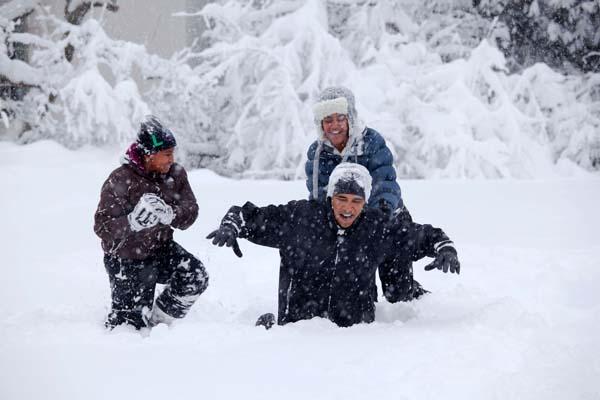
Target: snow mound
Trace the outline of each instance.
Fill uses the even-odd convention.
[[[468,181],[402,181],[407,204],[416,221],[442,227],[456,243],[462,265],[460,276],[422,271],[427,259],[414,265],[416,279],[431,292],[415,302],[399,304],[377,303],[376,323],[343,329],[321,318],[266,330],[253,325],[259,314],[276,311],[278,252],[241,241],[244,257],[239,259],[228,249],[211,246],[205,236],[216,227],[229,206],[249,200],[261,206],[307,196],[302,182],[229,180],[206,170],[190,171],[189,178],[200,205],[200,218],[188,231],[176,231],[175,239],[204,262],[212,281],[186,318],[170,328],[161,326],[142,334],[123,327],[107,333],[102,326],[109,302],[109,284],[103,265],[99,240],[91,229],[102,182],[118,164],[119,153],[92,149],[69,151],[48,140],[24,147],[0,141],[0,180],[5,188],[0,203],[2,222],[3,285],[0,296],[0,398],[4,399],[30,399],[183,398],[200,391],[205,398],[290,399],[372,398],[441,399],[595,399],[598,393],[600,308],[597,228],[600,224],[597,203],[600,191],[599,179]]]

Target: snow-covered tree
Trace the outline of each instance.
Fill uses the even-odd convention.
[[[143,46],[109,39],[97,21],[92,18],[77,26],[62,21],[54,16],[40,16],[48,30],[46,36],[42,37],[30,34],[14,34],[11,39],[32,46],[31,58],[28,67],[37,81],[37,86],[18,104],[12,104],[20,119],[27,122],[31,129],[23,134],[23,140],[42,138],[53,138],[72,146],[88,143],[96,144],[119,140],[135,131],[131,123],[149,111],[132,78],[132,68],[144,58],[151,61],[151,57],[143,57],[145,53]],[[73,59],[71,63],[65,54],[65,48],[72,48]]]
[[[9,95],[3,90],[5,116],[10,116],[15,122],[11,133],[23,141],[50,136],[45,128],[57,122],[52,116],[52,111],[63,111],[62,104],[54,105],[55,101],[62,101],[57,96],[57,88],[61,87],[71,75],[67,74],[75,51],[74,42],[78,39],[70,40],[70,27],[76,28],[82,21],[87,12],[93,7],[105,7],[115,12],[118,8],[113,2],[93,1],[78,1],[66,0],[65,5],[65,17],[68,22],[61,22],[58,18],[47,15],[47,9],[33,0],[18,1],[14,0],[2,6],[2,15],[7,17],[0,18],[0,25],[2,26],[0,56],[0,75],[10,89]],[[26,33],[23,28],[26,15],[30,21],[35,10],[36,20],[44,20],[42,27],[48,31],[42,36]],[[14,49],[20,49],[19,53]]]
[[[194,71],[204,79],[200,88],[207,100],[203,112],[210,119],[205,128],[219,138],[213,141],[223,149],[230,150],[219,161],[220,169],[249,176],[299,176],[302,172],[301,164],[306,148],[314,138],[311,110],[311,105],[320,88],[336,83],[355,67],[339,42],[327,33],[327,17],[325,8],[318,1],[283,1],[262,3],[230,2],[222,5],[210,4],[201,11],[209,27],[207,35],[212,45],[198,55],[200,61]]]
[[[6,101],[17,100],[21,100],[29,88],[37,83],[37,80],[26,62],[28,57],[27,47],[20,43],[13,43],[9,39],[13,33],[25,31],[27,17],[32,13],[36,5],[33,0],[27,1],[12,1],[0,6],[0,117],[6,130],[11,129],[10,119],[12,116],[12,111]]]
[[[600,169],[600,86],[598,74],[563,75],[539,64],[510,74],[510,59],[484,39],[491,31],[487,20],[477,17],[469,0],[436,0],[395,2],[391,0],[266,0],[258,1],[226,0],[210,3],[197,14],[185,14],[185,18],[203,18],[207,28],[200,40],[206,47],[183,49],[168,60],[149,54],[143,46],[110,38],[96,19],[86,19],[79,26],[40,12],[46,30],[39,35],[2,30],[3,43],[28,43],[31,57],[16,68],[15,60],[0,59],[0,76],[16,71],[32,88],[22,100],[3,99],[2,120],[21,121],[21,141],[50,137],[70,146],[131,141],[141,116],[150,112],[160,117],[177,134],[180,159],[189,167],[207,167],[229,176],[252,177],[304,178],[303,166],[308,145],[318,137],[311,109],[317,94],[328,85],[345,85],[356,93],[358,112],[368,125],[381,132],[395,154],[396,168],[401,177],[537,177],[567,171]],[[9,50],[2,48],[0,58]]]
[[[574,69],[585,71],[600,71],[600,2],[595,0],[475,0],[474,3],[481,14],[494,19],[491,33],[498,45],[515,64],[514,67],[521,68],[529,66],[537,62],[543,62],[553,67],[566,71]]]
[[[150,111],[134,79],[136,73],[155,76],[169,73],[170,63],[155,56],[149,55],[143,46],[128,42],[115,40],[108,37],[98,21],[92,18],[83,20],[85,13],[93,6],[107,5],[102,2],[68,2],[65,7],[66,21],[53,15],[49,15],[44,7],[37,7],[35,16],[41,29],[41,34],[19,33],[5,30],[5,40],[7,44],[20,43],[30,46],[30,55],[28,63],[16,60],[6,61],[6,50],[0,52],[5,57],[0,64],[0,74],[8,77],[14,82],[24,82],[31,88],[22,99],[5,99],[4,105],[16,122],[20,141],[25,142],[42,138],[51,138],[71,147],[87,144],[118,143],[130,138],[135,134],[139,120]]]
[[[565,122],[540,105],[545,95],[538,83],[540,76],[509,74],[504,56],[485,41],[480,44],[479,35],[484,36],[485,21],[480,19],[476,28],[466,29],[462,23],[476,18],[471,5],[463,1],[394,2],[385,0],[359,1],[327,1],[243,2],[230,0],[209,5],[201,13],[207,22],[210,46],[199,55],[197,72],[213,79],[205,90],[212,100],[204,114],[210,127],[223,134],[218,145],[232,148],[232,152],[214,160],[225,170],[253,176],[288,175],[296,165],[296,176],[302,177],[302,160],[307,144],[316,138],[310,107],[317,92],[330,84],[342,84],[356,91],[359,111],[370,126],[381,131],[397,154],[396,167],[402,177],[529,177],[550,174],[556,161],[565,158],[593,170],[597,164],[584,161],[582,154],[568,151],[567,130],[561,127]],[[595,132],[597,105],[592,102],[583,107],[577,119],[586,132]],[[590,146],[599,141],[596,133],[582,135],[573,147]],[[570,102],[557,106],[567,114],[576,106]],[[544,79],[555,79],[552,70],[542,72]],[[568,98],[568,87],[562,82],[558,89]],[[445,12],[456,14],[454,27]]]

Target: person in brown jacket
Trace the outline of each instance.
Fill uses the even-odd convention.
[[[197,218],[198,206],[183,167],[174,162],[175,137],[155,116],[148,116],[141,124],[136,141],[128,149],[120,167],[112,172],[102,186],[99,204],[95,216],[94,232],[101,238],[105,268],[109,277],[112,302],[105,326],[110,329],[122,324],[132,325],[137,329],[153,326],[161,322],[169,324],[175,319],[184,317],[208,284],[208,275],[201,261],[188,252],[173,240],[173,228],[185,230],[192,225]],[[167,284],[154,303],[154,292],[157,283]]]

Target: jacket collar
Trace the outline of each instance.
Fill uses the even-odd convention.
[[[358,134],[353,134],[349,135],[348,141],[345,147],[341,152],[336,148],[332,144],[323,134],[320,139],[322,146],[323,150],[327,151],[334,154],[342,157],[347,160],[350,156],[360,156],[364,154],[364,130],[366,130],[365,126],[363,130]],[[315,158],[318,158],[318,155],[315,155]]]

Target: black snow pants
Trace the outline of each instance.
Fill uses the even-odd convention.
[[[153,307],[156,283],[167,285],[156,300],[154,307],[158,307],[167,314],[175,318],[183,318],[200,295],[208,287],[208,275],[201,261],[196,258],[175,242],[171,241],[158,251],[154,256],[141,260],[122,259],[105,254],[104,259],[105,267],[109,277],[112,301],[111,310],[107,318],[106,325],[109,329],[122,324],[129,324],[138,329],[147,326],[146,322]]]
[[[410,301],[417,298],[421,295],[426,292],[417,281],[413,280],[413,273],[412,262],[409,254],[398,253],[396,255],[386,258],[383,263],[379,266],[378,270],[384,297],[391,303],[395,303],[401,301]],[[412,217],[406,208],[403,207],[396,210],[393,214],[391,218],[400,221],[412,222]]]

